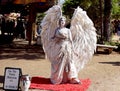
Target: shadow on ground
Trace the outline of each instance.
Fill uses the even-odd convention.
[[[100,62],[98,63],[105,64],[110,64],[114,66],[120,66],[120,62]]]
[[[0,45],[0,59],[7,59],[11,58],[16,59],[25,59],[29,60],[40,59],[44,59],[45,57],[45,55],[41,45],[37,46],[39,45],[30,45],[32,46],[24,45]]]

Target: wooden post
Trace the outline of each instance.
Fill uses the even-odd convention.
[[[27,27],[28,31],[27,29],[28,39],[29,43],[27,44],[31,45],[32,37],[32,25],[35,21],[36,17],[36,11],[34,5],[35,4],[32,4],[28,7],[30,7],[29,11],[30,10],[29,14],[28,23],[28,29]]]

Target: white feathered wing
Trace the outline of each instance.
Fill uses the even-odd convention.
[[[87,15],[85,11],[83,11],[79,6],[74,12],[73,16],[71,20],[71,25],[70,29],[72,33],[73,41],[74,50],[77,55],[72,56],[75,58],[72,60],[75,60],[75,64],[77,68],[77,72],[78,71],[83,68],[87,61],[91,59],[96,49],[96,40],[97,42],[96,34],[96,30],[92,21]]]
[[[46,56],[50,61],[53,60],[54,57],[52,56],[56,56],[57,53],[56,53],[58,49],[54,47],[58,47],[56,46],[54,46],[54,42],[52,40],[53,35],[54,36],[56,28],[58,27],[58,22],[60,18],[62,15],[62,11],[60,6],[59,5],[55,5],[53,6],[47,10],[45,14],[46,14],[42,21],[41,22],[42,31],[41,32],[41,39],[44,51],[46,55]]]

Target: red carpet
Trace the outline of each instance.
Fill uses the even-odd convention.
[[[65,84],[55,85],[51,84],[50,79],[51,78],[37,77],[32,77],[31,85],[30,88],[33,89],[49,90],[56,91],[86,91],[91,83],[90,79],[81,79],[82,84],[68,84],[70,83]]]

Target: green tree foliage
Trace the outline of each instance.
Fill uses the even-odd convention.
[[[63,6],[63,9],[64,13],[63,11],[64,14],[72,16],[72,14],[74,10],[77,6],[79,6],[85,10],[86,10],[89,16],[92,20],[96,22],[97,21],[101,18],[99,18],[100,16],[100,12],[101,14],[100,7],[100,0],[66,0],[66,1]],[[112,2],[112,13],[111,14],[113,18],[120,18],[120,0],[111,0]],[[106,0],[101,0],[102,5],[102,9],[104,9],[104,1]],[[104,12],[105,11],[101,12],[104,13]]]
[[[83,10],[87,11],[88,16],[95,22],[96,22],[96,21],[100,15],[99,15],[98,11],[99,13],[99,4],[98,0],[66,0],[66,1],[63,6],[63,12],[64,14],[69,16],[71,18],[75,8],[77,8],[77,6],[80,6]]]
[[[112,18],[116,18],[116,19],[120,18],[120,0],[112,0]]]
[[[107,41],[109,40],[111,35],[109,34],[111,33],[110,26],[111,14],[113,18],[117,18],[115,17],[119,18],[120,16],[120,1],[118,0],[66,0],[66,1],[63,6],[63,10],[65,12],[63,12],[64,14],[69,16],[71,18],[75,8],[78,6],[79,6],[84,10],[86,11],[88,15],[92,20],[94,23],[97,30],[97,33],[102,36],[102,39],[105,39]],[[111,5],[112,2],[112,6]],[[112,11],[111,10],[112,7]]]

